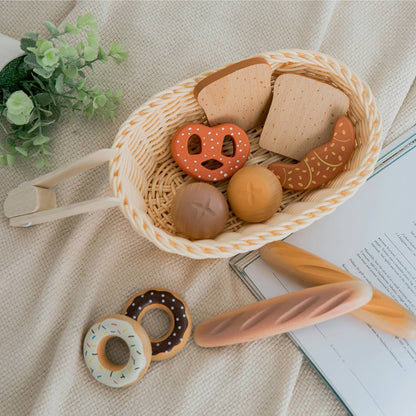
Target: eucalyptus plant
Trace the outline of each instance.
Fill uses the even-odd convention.
[[[88,71],[93,71],[93,65],[98,61],[106,64],[110,59],[119,65],[129,56],[123,45],[113,43],[107,51],[100,46],[95,18],[90,14],[78,17],[76,25],[65,23],[60,30],[51,22],[44,23],[50,34],[48,38],[40,38],[38,33],[26,33],[19,43],[24,55],[10,62],[0,73],[0,126],[5,135],[4,140],[0,140],[0,165],[12,166],[17,156],[33,163],[38,169],[49,164],[47,156],[53,154],[50,143],[52,139],[47,133],[48,126],[57,122],[63,109],[86,113],[89,120],[96,114],[105,118],[113,119],[122,97],[122,90],[104,89],[97,85],[90,86],[87,79]],[[78,40],[70,43],[74,37]]]

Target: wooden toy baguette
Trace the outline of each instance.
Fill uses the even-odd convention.
[[[351,280],[356,281],[360,279],[317,256],[287,243],[281,241],[277,241],[266,245],[260,249],[260,253],[263,260],[280,273],[286,276],[300,284],[307,287]],[[409,339],[416,339],[416,316],[391,298],[373,287],[373,298],[368,304],[350,313],[355,317],[377,328],[396,336]]]
[[[277,175],[283,188],[291,190],[304,190],[313,189],[319,186],[333,178],[341,171],[351,156],[353,152],[355,144],[355,138],[354,127],[351,121],[345,116],[341,116],[336,121],[333,131],[332,139],[328,142],[314,149],[307,153],[303,160],[296,164],[291,164],[280,162],[273,163],[267,167]]]
[[[359,281],[344,282],[306,289],[247,305],[212,318],[200,324],[195,328],[194,337],[197,344],[204,347],[213,347],[229,345],[246,342],[294,330],[328,320],[352,311],[366,304],[372,298],[372,289],[367,283]]]

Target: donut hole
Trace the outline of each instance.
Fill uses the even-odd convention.
[[[187,144],[188,149],[188,153],[192,155],[199,154],[200,154],[202,150],[202,146],[201,139],[198,135],[194,134],[189,137]]]
[[[230,135],[226,135],[224,138],[221,152],[222,154],[223,155],[227,157],[233,157],[235,154],[235,144],[232,136]]]
[[[120,367],[124,367],[129,360],[130,354],[129,348],[125,341],[119,337],[115,336],[113,337],[109,337],[106,343],[104,348],[105,356],[108,360],[111,363],[115,366]]]
[[[163,309],[158,308],[154,308],[145,312],[142,319],[140,323],[143,326],[152,342],[159,341],[164,339],[168,336],[171,331],[172,327],[172,320],[171,316],[168,312]]]

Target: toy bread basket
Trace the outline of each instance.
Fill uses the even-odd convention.
[[[5,212],[13,226],[27,226],[80,213],[118,205],[135,230],[163,250],[197,259],[227,257],[258,248],[269,242],[282,239],[289,234],[307,226],[317,219],[326,215],[354,194],[372,172],[381,147],[380,118],[371,92],[367,85],[341,63],[318,52],[291,50],[285,50],[260,55],[268,61],[273,71],[273,82],[277,75],[287,72],[304,74],[317,79],[332,83],[346,93],[350,100],[349,117],[355,125],[356,137],[356,147],[352,156],[342,172],[329,182],[317,189],[303,192],[293,192],[285,191],[281,208],[273,217],[263,223],[248,225],[230,213],[225,230],[213,240],[190,241],[176,234],[170,214],[170,205],[175,192],[182,184],[195,181],[180,169],[170,155],[170,141],[176,130],[184,124],[191,122],[207,123],[204,114],[193,94],[194,85],[213,72],[204,73],[159,94],[136,110],[121,127],[112,148],[102,150],[90,155],[70,166],[27,183],[11,192],[5,203]],[[69,176],[103,163],[110,160],[109,176],[114,197],[83,202],[69,207],[54,208],[54,195],[50,188]],[[260,148],[258,144],[261,129],[248,131],[251,144],[251,151],[247,164],[259,164],[267,167],[271,162],[279,160],[279,156]],[[29,186],[35,194],[32,210],[18,210],[16,202],[25,187],[25,195],[29,193]],[[225,194],[227,184],[223,181],[215,185]]]

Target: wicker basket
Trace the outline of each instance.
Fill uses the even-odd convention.
[[[348,115],[355,125],[356,133],[356,148],[344,170],[334,179],[317,189],[304,192],[293,192],[285,191],[281,208],[275,215],[264,223],[248,224],[235,217],[231,212],[224,232],[211,240],[191,241],[176,234],[170,214],[170,204],[179,186],[194,181],[177,166],[170,154],[170,141],[174,133],[181,125],[191,122],[207,123],[204,114],[193,94],[194,85],[213,72],[204,73],[159,94],[136,110],[120,128],[113,146],[118,152],[110,161],[110,183],[117,203],[135,230],[163,250],[197,259],[227,257],[258,248],[269,242],[282,239],[291,233],[307,226],[317,219],[328,214],[357,191],[373,170],[381,147],[380,118],[369,87],[341,63],[321,53],[297,50],[285,50],[259,55],[268,61],[273,71],[273,82],[277,75],[288,72],[304,74],[317,79],[332,83],[346,93],[350,100],[350,107]],[[259,164],[265,166],[282,158],[259,147],[258,142],[261,129],[248,132],[251,143],[251,151],[247,164]],[[227,183],[223,181],[215,185],[225,194]]]

